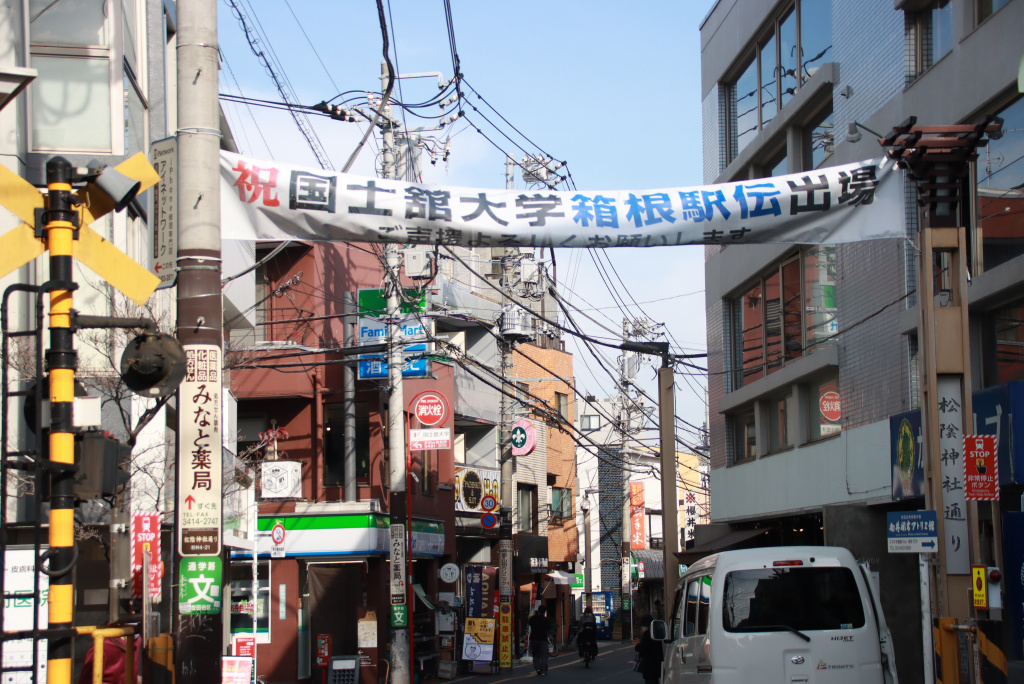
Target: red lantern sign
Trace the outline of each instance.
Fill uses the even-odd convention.
[[[429,427],[441,424],[448,418],[448,401],[442,393],[434,391],[426,391],[418,395],[413,402],[413,414],[423,426]]]

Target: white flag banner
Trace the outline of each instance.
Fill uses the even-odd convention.
[[[831,244],[904,236],[901,175],[889,159],[877,159],[783,176],[715,185],[639,191],[601,191],[495,190],[427,185],[316,170],[221,152],[222,188],[222,236],[229,239],[376,242],[431,245],[595,248],[760,243]]]

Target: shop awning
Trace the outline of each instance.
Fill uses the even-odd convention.
[[[656,580],[664,580],[664,554],[663,550],[647,549],[631,550],[633,565],[632,572],[634,579],[641,579],[645,581]],[[644,568],[643,577],[639,576],[639,566],[642,561]]]
[[[544,576],[551,578],[554,584],[559,585],[571,585],[575,578],[573,574],[560,570],[555,570],[547,574]]]
[[[751,540],[764,541],[756,538],[771,532],[772,527],[763,529],[743,530],[732,531],[713,541],[676,553],[677,557],[682,564],[689,565],[711,554],[736,548],[747,548],[758,545]]]

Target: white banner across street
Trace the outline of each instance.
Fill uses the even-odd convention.
[[[228,239],[336,241],[466,246],[540,246],[577,248],[644,247],[711,244],[757,244],[766,243],[831,244],[904,236],[902,176],[889,159],[877,159],[783,176],[716,185],[639,191],[607,191],[491,190],[426,185],[316,170],[221,152],[222,202],[222,235]]]

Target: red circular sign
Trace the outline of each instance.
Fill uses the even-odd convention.
[[[497,520],[496,516],[492,513],[486,513],[481,516],[481,523],[483,527],[489,529],[494,528],[497,524]]]
[[[832,389],[827,389],[821,393],[819,404],[821,415],[826,419],[832,422],[838,422],[841,417],[841,401],[839,393]]]
[[[448,412],[448,405],[444,395],[438,392],[430,391],[421,394],[414,400],[413,413],[423,426],[433,426],[441,424],[446,420]]]
[[[285,528],[280,524],[275,524],[272,530],[272,538],[274,543],[279,545],[284,543],[285,535]]]
[[[491,495],[486,495],[481,499],[480,506],[483,510],[488,512],[493,511],[497,507],[497,503],[495,497]]]

